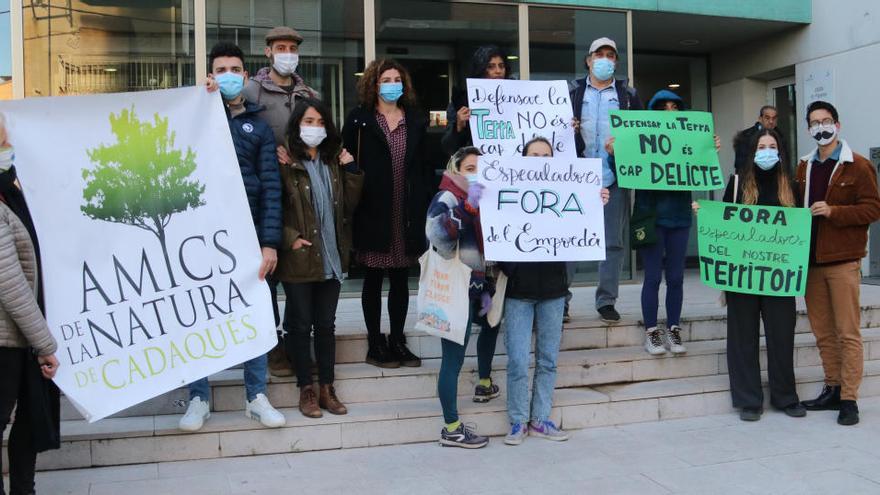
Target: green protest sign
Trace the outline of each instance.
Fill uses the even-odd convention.
[[[747,205],[709,201],[701,201],[698,216],[698,241],[701,279],[706,285],[722,290],[750,294],[778,296],[802,296],[805,292],[809,254],[812,216],[809,209]]]
[[[714,127],[711,113],[690,111],[610,111],[611,132],[615,138],[614,149],[618,183],[623,188],[661,190],[715,190],[723,187],[723,177],[714,143]]]

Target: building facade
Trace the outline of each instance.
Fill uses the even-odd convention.
[[[432,166],[439,172],[446,163],[439,144],[452,87],[463,84],[468,59],[478,45],[494,43],[508,51],[514,78],[574,80],[585,76],[583,60],[591,40],[604,35],[616,40],[621,54],[617,76],[630,78],[646,101],[656,90],[671,88],[682,96],[691,109],[714,111],[717,132],[724,142],[721,159],[727,170],[733,169],[731,140],[736,131],[753,124],[762,105],[775,104],[780,109],[780,127],[801,155],[811,147],[802,112],[810,98],[822,95],[840,107],[845,136],[856,151],[869,156],[880,141],[872,125],[879,103],[871,95],[880,57],[880,6],[877,1],[759,0],[546,0],[542,1],[372,0],[9,0],[9,11],[0,20],[7,19],[10,44],[0,56],[7,94],[15,98],[159,89],[196,84],[205,79],[207,52],[216,41],[233,41],[244,49],[251,74],[269,63],[263,54],[265,31],[278,24],[294,27],[304,35],[298,72],[323,95],[339,121],[356,103],[355,87],[366,62],[378,57],[395,57],[410,69],[422,107],[431,112]],[[880,236],[872,236],[877,260],[865,264],[866,273],[880,274]],[[586,263],[578,269],[580,280],[591,280],[596,264]],[[630,259],[624,274],[631,278],[637,263]]]

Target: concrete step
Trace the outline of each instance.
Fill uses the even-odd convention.
[[[590,386],[725,374],[727,370],[726,340],[708,340],[687,343],[688,351],[685,355],[650,356],[639,346],[564,351],[560,352],[557,364],[557,388]],[[441,359],[426,359],[420,368],[381,369],[364,363],[337,365],[335,386],[340,399],[354,408],[366,403],[411,399],[426,399],[435,397]],[[211,406],[213,411],[239,411],[244,409],[244,391],[242,370],[225,370],[209,378],[212,390]],[[118,417],[183,414],[188,396],[185,389],[179,389],[125,411]],[[273,405],[280,408],[293,408],[298,404],[298,392],[294,378],[281,378],[271,377],[268,386],[268,395]],[[813,335],[803,333],[795,335],[795,367],[817,366],[821,364]],[[476,358],[466,358],[459,380],[460,394],[470,394],[478,378]],[[880,327],[863,330],[866,359],[880,359]],[[506,381],[506,356],[500,355],[493,360],[493,380],[504,388]],[[77,411],[64,400],[63,419],[82,419]],[[766,354],[762,343],[761,359],[762,369],[766,369]]]
[[[63,449],[40,454],[37,467],[42,470],[104,466],[362,447],[436,440],[443,423],[437,398],[421,398],[368,402],[351,407],[349,415],[307,419],[292,408],[281,409],[289,421],[285,427],[278,429],[264,429],[238,411],[215,412],[200,433],[185,433],[177,430],[177,416],[164,415],[106,419],[91,425],[81,420],[64,421],[62,425]],[[558,389],[555,394],[552,418],[567,430],[732,412],[727,376],[716,374],[696,377],[670,378],[632,383]],[[497,436],[505,434],[508,426],[504,396],[487,404],[475,404],[467,397],[460,397],[459,404],[463,421],[477,423],[479,433]],[[811,397],[821,385],[823,374],[820,366],[796,367],[799,394],[803,397]],[[880,359],[875,358],[865,362],[865,378],[861,390],[862,397],[880,395]]]

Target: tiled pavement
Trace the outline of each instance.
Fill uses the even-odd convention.
[[[815,412],[800,420],[769,410],[758,423],[743,423],[733,414],[574,431],[570,442],[556,443],[530,438],[519,447],[504,446],[500,438],[493,438],[488,448],[475,451],[439,447],[436,443],[181,462],[38,473],[37,493],[56,495],[150,495],[180,493],[191,495],[312,493],[365,494],[636,494],[640,495],[663,494],[880,494],[880,397],[861,401],[863,423],[852,428],[835,425],[835,412]]]

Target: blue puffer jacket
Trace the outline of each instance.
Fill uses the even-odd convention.
[[[259,243],[263,247],[280,248],[282,236],[282,198],[280,177],[273,131],[267,123],[255,115],[264,108],[259,105],[246,102],[244,112],[232,118],[227,106],[226,110],[230,130]]]

